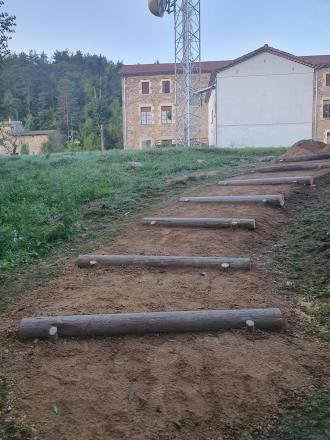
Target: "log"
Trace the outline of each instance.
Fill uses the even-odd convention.
[[[80,268],[119,266],[133,266],[162,267],[181,267],[212,268],[223,269],[227,268],[238,269],[250,269],[251,265],[250,258],[219,257],[206,257],[184,256],[156,256],[134,255],[80,255],[77,260],[77,263]]]
[[[299,162],[308,161],[321,160],[325,160],[330,159],[330,154],[328,153],[322,153],[324,154],[309,155],[305,155],[293,157],[287,157],[278,159],[274,161],[274,163],[278,163]]]
[[[232,180],[221,181],[217,183],[221,186],[242,186],[265,185],[275,185],[290,184],[313,185],[313,176],[291,176],[289,177],[285,177],[263,178],[254,179]]]
[[[148,218],[144,218],[142,224],[147,225],[156,226],[179,227],[187,227],[210,228],[219,228],[238,227],[253,230],[256,228],[256,223],[254,219],[226,218],[191,218],[163,217],[150,217]]]
[[[280,207],[284,206],[284,197],[281,195],[246,195],[244,196],[220,196],[198,197],[184,197],[179,199],[180,202],[205,203],[255,203],[259,202],[275,206],[280,206]]]
[[[264,308],[265,309],[217,310],[180,311],[168,312],[134,313],[90,315],[56,316],[40,316],[23,319],[20,324],[19,335],[20,339],[39,338],[47,338],[50,327],[56,326],[59,336],[78,337],[88,337],[154,333],[214,331],[225,329],[231,329],[244,328],[248,320],[254,321],[256,327],[262,329],[280,329],[283,323],[280,309],[274,308]]]
[[[330,168],[330,163],[316,164],[311,163],[313,164],[293,164],[283,165],[271,167],[257,168],[253,170],[250,171],[250,173],[275,173],[280,172],[301,171],[316,171],[328,168]]]

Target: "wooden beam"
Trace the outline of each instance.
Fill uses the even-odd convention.
[[[77,263],[80,268],[105,267],[114,266],[136,266],[159,267],[183,267],[210,268],[225,269],[229,268],[236,269],[250,269],[251,265],[250,258],[218,257],[176,256],[156,256],[134,255],[82,255],[77,258]]]
[[[26,318],[20,322],[19,337],[23,339],[36,338],[48,338],[50,327],[56,327],[59,336],[76,337],[86,337],[107,336],[169,332],[186,332],[215,331],[223,329],[245,328],[247,320],[252,320],[256,328],[265,329],[277,329],[282,327],[283,323],[281,311],[276,308],[265,308],[261,309],[209,310],[138,313],[92,315],[56,316],[45,316]]]
[[[307,161],[324,160],[330,159],[330,154],[328,153],[322,153],[324,154],[308,155],[280,158],[275,160],[274,163],[278,163],[299,162]]]
[[[242,196],[219,196],[197,197],[184,197],[179,199],[180,202],[203,203],[258,203],[258,202],[280,207],[284,206],[284,197],[281,195],[244,195]]]
[[[180,227],[186,227],[209,228],[221,228],[238,227],[253,230],[256,228],[256,223],[254,219],[226,218],[190,218],[164,217],[151,217],[143,219],[142,224],[146,225],[155,226]]]
[[[290,184],[313,185],[313,176],[291,176],[289,177],[282,177],[264,178],[252,179],[234,180],[236,179],[231,180],[227,180],[218,182],[219,186],[243,186],[266,185],[275,185]]]
[[[310,163],[312,164],[294,164],[282,165],[271,167],[257,168],[250,171],[250,173],[275,173],[279,172],[302,171],[316,171],[328,168],[330,168],[330,163],[316,164]]]

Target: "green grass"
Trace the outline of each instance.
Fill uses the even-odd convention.
[[[278,267],[287,289],[294,292],[300,310],[312,320],[311,330],[323,339],[330,340],[330,224],[330,188],[329,184],[319,191],[310,195],[306,200],[306,196],[299,199],[297,211],[290,219],[287,230],[282,236],[276,247],[276,259]]]
[[[207,149],[171,149],[134,152],[125,151],[61,154],[32,157],[26,156],[22,157],[0,158],[0,283],[4,285],[9,273],[19,267],[20,272],[33,263],[44,260],[52,251],[77,239],[84,243],[90,241],[97,245],[97,236],[101,234],[102,241],[110,242],[111,236],[102,237],[101,230],[111,227],[110,235],[125,221],[160,200],[174,193],[175,188],[164,187],[165,181],[173,176],[189,171],[200,170],[219,170],[220,175],[225,176],[237,174],[245,167],[253,165],[266,155],[279,153],[284,150],[255,149],[233,150]],[[142,161],[143,169],[131,169],[130,161]],[[4,306],[4,292],[0,290],[0,308]]]
[[[0,383],[0,440],[31,440],[31,435],[30,430],[18,425],[14,420],[8,421],[6,418],[6,394],[4,385]]]
[[[296,298],[298,308],[311,323],[305,327],[311,335],[319,337],[325,341],[330,341],[330,200],[330,189],[329,182],[324,182],[327,183],[314,193],[310,192],[307,198],[305,193],[295,196],[295,211],[289,221],[288,226],[277,243],[275,249],[275,261],[277,273],[277,278],[281,280],[282,287],[288,290]],[[330,390],[326,390],[321,393],[301,406],[289,411],[281,418],[273,431],[269,434],[254,437],[258,440],[328,440],[330,436]]]
[[[255,437],[259,440],[328,440],[330,437],[330,391],[328,390],[321,393],[300,407],[290,411],[287,411],[280,420],[278,424],[272,432],[266,435]]]

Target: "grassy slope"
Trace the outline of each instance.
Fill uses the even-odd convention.
[[[75,251],[80,251],[79,246],[90,244],[91,249],[103,241],[110,241],[121,224],[157,201],[166,198],[175,190],[164,186],[166,179],[181,173],[194,170],[218,170],[221,176],[238,174],[244,166],[253,165],[266,154],[272,154],[269,150],[254,149],[238,150],[200,149],[165,149],[159,150],[136,152],[115,151],[100,153],[61,154],[48,156],[0,158],[0,282],[5,288],[0,288],[0,309],[6,306],[5,292],[16,290],[12,286],[8,289],[8,276],[11,283],[13,271],[17,270],[21,273],[32,263],[37,266],[37,262],[44,259],[55,249],[63,250],[63,246],[73,246],[73,242],[76,238]],[[129,163],[134,160],[143,162],[143,169],[132,169]],[[22,280],[25,275],[18,274]],[[279,153],[280,149],[272,152]]]
[[[4,311],[13,293],[22,293],[44,279],[39,274],[45,269],[40,262],[47,261],[46,278],[58,270],[49,263],[49,254],[56,253],[54,257],[76,252],[81,249],[92,249],[103,241],[109,242],[124,226],[139,213],[153,204],[163,200],[182,189],[184,185],[172,187],[165,186],[166,180],[176,175],[195,170],[218,170],[221,177],[238,174],[247,166],[252,166],[264,156],[271,154],[281,154],[281,150],[248,149],[244,150],[194,149],[166,149],[157,151],[139,152],[116,151],[99,153],[62,154],[49,156],[0,158],[0,310]],[[0,383],[0,440],[31,439],[30,431],[18,426],[13,422],[6,422],[7,403],[4,385]],[[144,164],[142,170],[133,170],[130,165],[130,161],[140,161]]]
[[[276,246],[276,258],[278,267],[285,280],[285,284],[290,291],[294,291],[301,311],[311,319],[313,331],[323,339],[330,341],[330,212],[330,187],[328,183],[319,191],[308,198],[300,200],[296,214],[291,218],[286,232]]]
[[[311,333],[326,341],[330,341],[330,189],[329,182],[322,190],[306,199],[304,195],[298,202],[297,211],[290,219],[287,230],[282,236],[275,249],[275,260],[280,276],[284,281],[284,286],[291,291],[293,290],[300,310],[311,323],[310,328]],[[276,428],[270,433],[257,438],[261,440],[328,440],[330,436],[330,390],[325,390],[302,406],[287,411],[285,415],[280,419]]]

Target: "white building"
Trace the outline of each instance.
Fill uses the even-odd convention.
[[[281,146],[288,147],[300,139],[309,139],[313,138],[314,113],[314,77],[315,65],[302,59],[265,45],[259,49],[235,60],[215,73],[211,79],[211,83],[215,85],[208,98],[209,106],[209,141],[210,145],[221,147],[273,147]]]

